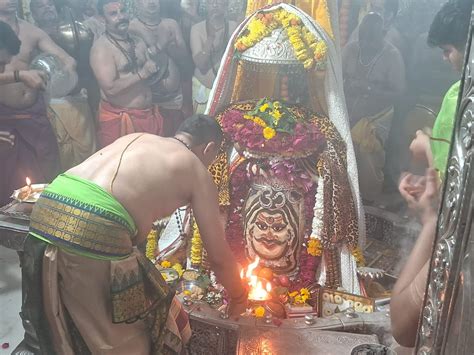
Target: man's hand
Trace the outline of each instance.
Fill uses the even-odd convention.
[[[232,318],[236,318],[240,317],[243,313],[245,313],[248,307],[248,302],[249,301],[245,300],[244,301],[238,302],[231,301],[228,307],[227,314]]]
[[[431,221],[436,220],[438,211],[438,200],[439,196],[438,181],[438,177],[436,171],[433,169],[427,169],[425,177],[417,177],[411,174],[408,174],[401,180],[399,188],[401,194],[407,202],[410,209],[420,217],[422,223],[425,224]]]
[[[14,146],[15,137],[11,132],[7,131],[0,131],[0,151],[4,150],[9,149]]]
[[[430,137],[426,133],[421,130],[417,130],[415,138],[410,145],[410,150],[414,159],[414,160],[422,162],[428,164],[428,166],[432,166],[431,148],[430,143]]]
[[[143,79],[147,79],[158,71],[158,68],[155,62],[148,58],[147,59],[147,60],[143,66],[139,71],[139,76]]]
[[[23,83],[28,87],[32,89],[39,90],[44,90],[46,87],[46,83],[47,77],[45,73],[41,71],[37,70],[25,70],[19,72],[19,78],[22,83]]]

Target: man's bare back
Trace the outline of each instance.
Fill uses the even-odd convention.
[[[68,171],[67,173],[92,181],[112,194],[126,209],[131,215],[137,225],[139,231],[137,243],[143,242],[155,220],[171,215],[178,208],[191,202],[194,189],[215,188],[211,178],[206,169],[199,159],[180,142],[172,138],[165,138],[149,134],[141,134],[137,133],[120,138],[114,143],[100,151],[78,166]],[[213,202],[217,207],[217,199]]]
[[[100,37],[94,44],[91,50],[91,65],[101,88],[101,95],[104,100],[116,106],[130,108],[143,109],[151,107],[151,92],[149,87],[145,81],[139,81],[132,85],[121,89],[117,83],[117,79],[125,79],[129,76],[136,75],[131,69],[127,58],[117,46],[112,43],[107,34]],[[137,62],[137,69],[142,68],[147,61],[146,51],[146,47],[143,41],[137,38],[132,38],[135,42],[135,50]],[[125,46],[122,41],[120,45]]]

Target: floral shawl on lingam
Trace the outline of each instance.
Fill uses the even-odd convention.
[[[256,256],[254,250],[257,236],[250,236],[253,232],[248,224],[255,221],[257,213],[262,210],[273,219],[283,215],[283,220],[295,225],[290,234],[294,236],[284,240],[290,245],[283,257],[288,265],[269,254],[265,262],[265,251],[261,256],[263,265],[291,276],[294,289],[309,286],[317,281],[328,287],[348,287],[342,283],[341,250],[351,251],[350,264],[355,268],[355,260],[359,260],[357,214],[346,170],[345,145],[333,124],[326,118],[296,105],[285,104],[279,101],[265,99],[232,104],[216,116],[225,134],[225,139],[216,163],[211,167],[211,172],[218,186],[220,203],[228,212],[226,232],[227,239],[238,260],[244,265]],[[259,186],[265,190],[262,194],[252,193]],[[267,208],[260,208],[265,202],[268,198]],[[296,265],[291,265],[291,257]]]
[[[269,267],[278,275],[289,275],[293,289],[315,283],[330,287],[341,287],[355,294],[360,293],[356,270],[356,261],[362,261],[359,245],[363,244],[365,233],[364,216],[358,189],[357,171],[342,88],[340,56],[336,45],[337,31],[333,31],[334,38],[309,16],[293,6],[280,4],[262,9],[247,18],[233,34],[221,64],[208,104],[207,113],[216,117],[226,135],[220,153],[210,170],[218,187],[220,204],[226,216],[226,236],[232,249],[244,267],[259,255],[261,266]],[[206,258],[198,228],[194,226],[190,243],[186,246],[188,267],[205,267]],[[169,257],[185,243],[180,236],[179,227],[172,219],[160,240],[160,250],[174,250],[159,256],[163,259]],[[186,221],[186,214],[178,210],[175,214],[177,220]]]

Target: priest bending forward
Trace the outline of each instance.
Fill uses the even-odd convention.
[[[42,291],[42,303],[37,305],[33,323],[55,347],[43,353],[76,354],[87,352],[94,354],[157,354],[180,353],[191,332],[186,315],[156,268],[135,247],[145,241],[154,220],[170,215],[180,206],[191,204],[197,222],[213,269],[231,297],[230,313],[236,316],[246,309],[247,292],[239,278],[237,265],[225,239],[223,227],[218,218],[219,213],[216,188],[206,168],[215,159],[222,137],[218,124],[210,116],[196,115],[184,121],[175,137],[165,138],[145,133],[128,135],[119,139],[81,164],[55,179],[43,193],[34,208],[31,217],[30,234],[25,246],[25,253],[36,256],[35,264],[41,266],[41,276],[33,279]]]

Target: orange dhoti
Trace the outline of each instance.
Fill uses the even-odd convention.
[[[128,134],[139,132],[143,132],[152,134],[161,135],[162,133],[163,119],[158,110],[158,106],[154,106],[147,109],[134,109],[115,106],[105,101],[101,101],[99,109],[99,119],[98,142],[100,149],[112,143],[119,138]]]

